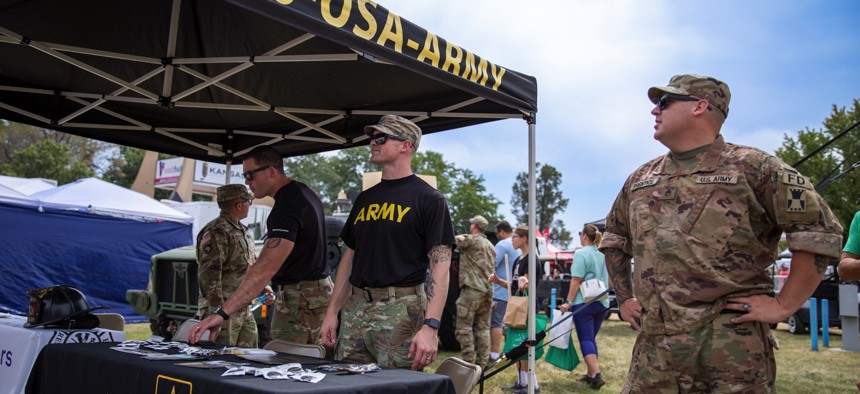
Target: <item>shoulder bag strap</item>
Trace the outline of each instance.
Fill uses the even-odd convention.
[[[506,268],[507,284],[508,293],[509,297],[512,296],[511,291],[511,287],[512,273],[510,272],[510,268],[509,266],[507,253],[506,253],[502,256],[504,256],[505,268]]]

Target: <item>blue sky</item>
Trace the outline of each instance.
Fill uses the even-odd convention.
[[[537,161],[555,166],[563,175],[561,189],[570,202],[566,211],[559,217],[574,234],[586,222],[604,217],[628,174],[644,162],[667,151],[652,137],[654,120],[645,91],[651,86],[666,84],[672,75],[687,73],[709,74],[728,83],[732,92],[730,114],[722,132],[729,141],[775,152],[786,134],[792,136],[806,128],[819,129],[835,104],[844,108],[860,97],[860,1],[720,1],[710,2],[668,1],[605,1],[412,0],[382,2],[387,9],[495,63],[538,78]],[[527,127],[522,120],[507,120],[425,136],[420,149],[441,152],[445,159],[484,176],[488,190],[502,202],[500,213],[513,222],[509,201],[516,174],[527,170]]]

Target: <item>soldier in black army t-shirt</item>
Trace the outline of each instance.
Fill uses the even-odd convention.
[[[421,370],[433,361],[437,352],[439,319],[447,296],[448,276],[454,237],[450,216],[445,197],[411,172],[411,161],[420,140],[421,131],[415,124],[399,116],[385,115],[377,125],[365,127],[365,131],[371,136],[371,162],[382,166],[382,182],[357,196],[341,235],[347,247],[337,271],[335,286],[322,331],[324,345],[333,346],[337,338],[335,358],[351,362],[375,362],[383,366]],[[343,318],[338,339],[336,334],[339,310]]]

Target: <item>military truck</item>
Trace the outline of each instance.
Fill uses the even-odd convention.
[[[194,244],[152,255],[149,283],[146,290],[127,290],[126,300],[140,314],[150,319],[151,330],[153,334],[170,339],[182,322],[195,316],[197,312],[199,289],[197,273],[196,251]],[[326,216],[327,241],[326,250],[326,261],[333,273],[340,260],[342,248],[338,238],[345,221],[345,216]],[[263,305],[254,312],[258,327],[261,345],[268,342],[272,307]],[[262,240],[255,242],[255,250],[258,257],[263,244]]]

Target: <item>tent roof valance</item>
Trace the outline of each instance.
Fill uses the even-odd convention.
[[[178,0],[148,0],[71,2],[56,0],[32,1],[0,0],[0,118],[115,143],[204,160],[226,162],[261,144],[271,144],[287,157],[333,150],[367,143],[362,126],[376,123],[382,114],[397,113],[414,120],[426,134],[506,118],[531,118],[537,110],[537,80],[497,64],[436,35],[383,8],[364,1]]]

